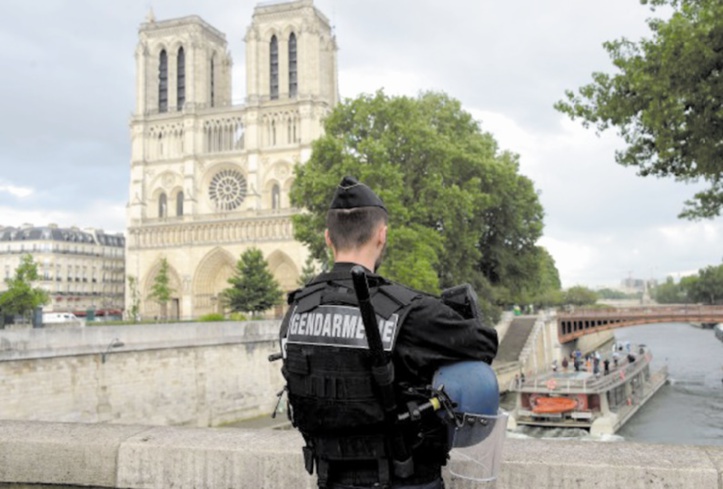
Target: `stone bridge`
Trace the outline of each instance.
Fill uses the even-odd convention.
[[[709,306],[681,305],[680,306],[662,307],[658,306],[609,309],[580,309],[573,312],[557,313],[558,337],[560,344],[567,343],[586,335],[623,327],[655,323],[723,323],[723,306]]]

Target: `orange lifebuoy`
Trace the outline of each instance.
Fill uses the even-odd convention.
[[[539,397],[533,407],[533,413],[559,413],[572,411],[578,407],[578,403],[575,399],[563,397]]]
[[[546,383],[546,385],[549,390],[553,390],[556,389],[557,385],[557,381],[556,383],[555,379],[549,379]]]

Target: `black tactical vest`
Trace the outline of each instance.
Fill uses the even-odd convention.
[[[393,457],[384,411],[374,383],[364,327],[349,273],[332,272],[320,276],[306,287],[292,294],[289,301],[290,309],[282,323],[280,335],[283,357],[283,374],[286,379],[292,424],[301,432],[308,444],[304,451],[308,471],[316,464],[320,487],[325,487],[327,479],[350,484],[367,484],[378,482],[387,487],[392,476],[391,462]],[[391,356],[400,329],[414,301],[421,294],[371,275],[369,281],[372,301],[376,314],[384,350]],[[420,426],[416,424],[405,427],[407,442],[411,451],[421,438]],[[397,405],[404,406],[409,395],[408,386],[395,385]],[[439,446],[431,458],[440,466],[446,458],[447,446]],[[415,469],[415,475],[424,475],[425,467]]]

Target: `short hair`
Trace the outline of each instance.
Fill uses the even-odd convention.
[[[326,223],[330,241],[336,250],[348,250],[355,249],[365,244],[370,240],[375,229],[381,224],[387,224],[388,218],[387,213],[382,207],[360,207],[348,209],[331,209],[327,212]]]

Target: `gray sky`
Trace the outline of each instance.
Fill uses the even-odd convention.
[[[635,176],[635,170],[621,167],[614,162],[614,151],[622,145],[613,132],[599,137],[556,112],[551,106],[568,90],[589,82],[591,72],[612,70],[602,42],[624,36],[636,40],[649,34],[644,21],[651,13],[636,0],[581,1],[577,0],[455,0],[447,2],[424,0],[314,0],[335,26],[338,44],[339,84],[342,98],[383,89],[389,94],[415,95],[423,90],[440,90],[459,100],[505,148],[521,155],[521,172],[534,181],[546,213],[543,244],[555,258],[564,287],[580,284],[591,286],[615,285],[628,276],[647,278],[689,273],[709,265],[720,265],[723,258],[723,219],[690,223],[675,217],[699,186]],[[99,227],[109,231],[124,231],[129,175],[130,150],[128,120],[134,107],[135,53],[138,27],[152,4],[157,20],[197,14],[226,34],[234,61],[234,97],[240,104],[245,95],[243,38],[256,2],[241,0],[1,0],[0,5],[0,92],[3,98],[0,137],[0,225],[57,223],[61,226]]]

